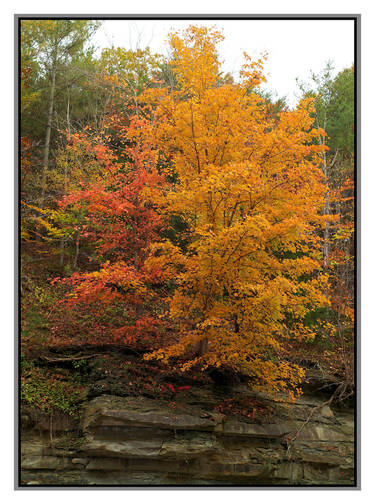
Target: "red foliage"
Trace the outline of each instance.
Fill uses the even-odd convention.
[[[69,194],[60,201],[60,208],[67,212],[75,208],[85,209],[81,223],[82,237],[93,249],[100,266],[96,271],[74,273],[68,278],[58,280],[71,288],[59,306],[52,342],[68,344],[73,342],[100,343],[111,342],[150,348],[160,337],[161,323],[155,312],[158,307],[157,302],[149,303],[155,296],[152,285],[159,276],[159,272],[143,268],[148,246],[158,237],[163,225],[155,204],[150,196],[156,191],[160,191],[165,184],[164,178],[157,170],[157,152],[145,145],[136,119],[128,127],[121,130],[121,138],[128,143],[119,151],[111,150],[108,145],[92,144],[86,134],[76,135],[71,144],[71,148],[77,148],[77,143],[81,142],[81,149],[95,153],[96,158],[103,166],[102,176],[91,182],[81,182],[80,187]]]

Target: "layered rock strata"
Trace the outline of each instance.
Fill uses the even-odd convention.
[[[22,480],[24,484],[71,485],[239,485],[266,486],[285,485],[354,485],[354,424],[352,411],[333,411],[327,405],[316,411],[307,424],[300,430],[312,409],[320,404],[315,398],[303,398],[292,404],[282,401],[274,403],[276,414],[260,423],[248,422],[233,418],[227,418],[198,404],[177,404],[144,398],[120,397],[105,394],[90,401],[85,408],[81,424],[82,436],[74,438],[71,432],[59,431],[56,425],[51,446],[51,435],[43,427],[23,432],[21,447]]]

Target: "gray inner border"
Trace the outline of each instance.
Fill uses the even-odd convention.
[[[14,128],[14,152],[15,164],[14,187],[14,213],[15,223],[14,242],[15,256],[14,283],[15,289],[14,308],[15,335],[14,342],[14,358],[15,368],[14,381],[15,391],[14,412],[15,424],[14,447],[14,490],[126,490],[251,490],[361,490],[361,375],[360,371],[361,341],[361,322],[360,318],[361,296],[361,239],[360,213],[361,179],[361,133],[360,129],[361,109],[361,14],[216,14],[188,14],[14,14],[14,80],[15,86],[14,111],[15,115]],[[18,475],[20,461],[19,457],[20,439],[19,408],[19,346],[20,342],[19,311],[20,274],[19,205],[19,77],[18,69],[20,56],[18,49],[19,39],[19,20],[25,18],[30,19],[69,18],[73,19],[80,18],[104,20],[108,19],[131,20],[165,20],[169,19],[214,20],[236,19],[249,20],[324,20],[336,19],[345,20],[353,20],[355,24],[355,73],[356,77],[355,100],[355,121],[356,131],[355,154],[355,185],[356,189],[355,212],[355,239],[356,247],[355,268],[356,292],[355,315],[356,341],[356,415],[355,422],[356,442],[356,486],[350,487],[318,486],[314,487],[278,486],[261,487],[253,486],[198,486],[194,487],[186,486],[161,486],[155,487],[147,486],[143,487],[135,486],[104,486],[66,487],[62,486],[36,487],[19,486]]]

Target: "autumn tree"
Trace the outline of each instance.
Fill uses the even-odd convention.
[[[22,34],[29,42],[28,47],[29,51],[33,49],[39,66],[40,76],[44,78],[48,91],[47,101],[48,105],[46,117],[46,122],[43,159],[42,164],[42,175],[40,201],[40,205],[43,206],[46,187],[45,188],[48,166],[53,115],[56,98],[56,91],[69,61],[81,50],[85,42],[89,39],[91,35],[97,28],[98,24],[88,21],[62,20],[23,20],[21,29]]]
[[[107,171],[108,159],[116,160],[117,164],[126,163],[133,158],[129,150],[132,140],[130,132],[135,130],[135,123],[143,113],[138,104],[138,95],[152,83],[153,76],[157,72],[159,61],[158,55],[153,55],[148,48],[134,51],[111,47],[103,50],[90,80],[93,88],[100,88],[104,98],[101,117],[96,116],[80,132],[72,133],[70,127],[66,129],[66,142],[63,141],[56,160],[56,168],[49,171],[51,182],[58,188],[57,199],[77,189],[77,182],[82,183],[86,186],[90,183],[95,183],[100,176],[105,179],[108,175]],[[64,265],[64,243],[70,240],[61,240],[60,266]],[[77,267],[78,245],[76,241],[76,250],[74,255],[73,268]],[[60,217],[65,218],[66,214],[60,212]],[[81,225],[77,231],[79,240]],[[107,159],[102,155],[106,153]],[[73,216],[69,211],[67,215]]]
[[[185,359],[184,370],[194,365],[221,367],[228,366],[249,376],[254,386],[264,386],[269,390],[285,390],[289,387],[297,387],[304,373],[300,368],[282,359],[283,340],[295,341],[314,338],[314,331],[303,324],[306,316],[314,306],[323,306],[328,302],[323,293],[326,277],[322,271],[319,255],[321,244],[314,230],[322,224],[321,210],[324,200],[324,185],[318,157],[326,149],[315,141],[324,132],[314,127],[311,115],[313,110],[312,100],[302,100],[296,110],[270,114],[267,101],[254,91],[265,79],[262,72],[263,60],[253,61],[245,54],[240,83],[220,83],[220,65],[216,47],[223,37],[218,31],[192,26],[182,34],[174,33],[169,38],[172,54],[173,69],[178,85],[175,89],[162,88],[149,90],[142,99],[151,106],[150,119],[152,126],[149,138],[159,148],[170,167],[174,184],[157,200],[166,217],[179,216],[186,224],[187,246],[183,247],[167,239],[151,246],[152,255],[146,262],[146,266],[160,271],[160,277],[173,283],[175,287],[169,303],[169,314],[178,327],[179,342],[148,355],[148,358],[168,359],[175,356]]]
[[[62,304],[55,313],[55,323],[52,341],[65,344],[71,341],[90,343],[118,342],[124,344],[134,344],[139,347],[153,348],[158,337],[159,325],[156,314],[158,303],[152,284],[158,280],[159,272],[143,268],[149,245],[158,239],[163,224],[152,198],[165,184],[164,178],[157,170],[158,152],[144,145],[144,121],[134,116],[129,126],[118,132],[127,146],[118,158],[118,152],[110,150],[111,139],[107,137],[107,143],[93,143],[93,139],[84,135],[77,135],[69,149],[77,155],[83,166],[89,171],[89,160],[92,169],[96,169],[99,174],[95,181],[92,176],[85,178],[85,173],[77,168],[75,176],[81,177],[59,204],[62,216],[70,216],[72,235],[76,241],[76,252],[73,266],[76,271],[57,282],[68,287],[67,296],[62,300]],[[85,270],[77,271],[78,246],[83,243],[90,247],[89,266]],[[63,315],[62,307],[69,310],[70,316]],[[67,223],[63,221],[64,229],[68,228]],[[87,158],[83,164],[83,152]]]
[[[93,58],[93,51],[87,43],[99,25],[99,22],[76,20],[21,20],[20,26],[21,46],[21,105],[22,109],[21,120],[21,135],[28,140],[30,145],[27,170],[22,163],[22,221],[28,241],[28,246],[23,255],[26,261],[27,251],[39,252],[46,260],[50,260],[49,247],[43,242],[48,235],[49,226],[45,226],[45,212],[53,208],[55,199],[62,187],[55,182],[56,166],[55,160],[61,138],[61,130],[67,130],[70,135],[77,129],[77,123],[88,115],[85,101],[90,94],[84,84],[94,65]]]

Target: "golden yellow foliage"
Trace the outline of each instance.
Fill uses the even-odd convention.
[[[310,338],[314,335],[303,325],[303,318],[311,307],[325,305],[324,286],[327,279],[320,272],[318,254],[320,244],[316,232],[322,221],[319,211],[323,204],[324,188],[318,155],[323,149],[313,142],[322,131],[314,130],[311,115],[313,108],[312,100],[301,101],[296,110],[284,110],[275,117],[268,113],[267,102],[253,91],[264,79],[262,72],[263,59],[252,63],[247,55],[240,82],[218,85],[220,68],[216,45],[222,38],[219,32],[205,28],[191,27],[181,35],[176,33],[169,36],[178,86],[175,90],[149,89],[142,98],[153,107],[153,122],[148,134],[173,167],[177,182],[159,202],[165,213],[182,217],[189,226],[190,244],[185,252],[168,240],[154,245],[148,266],[158,266],[166,277],[174,279],[176,289],[170,301],[170,314],[180,327],[180,338],[177,344],[150,354],[148,358],[168,359],[173,356],[192,356],[184,368],[198,363],[204,366],[229,366],[249,375],[254,383],[272,390],[284,390],[297,387],[303,375],[302,369],[281,360],[282,343],[285,338]]]

